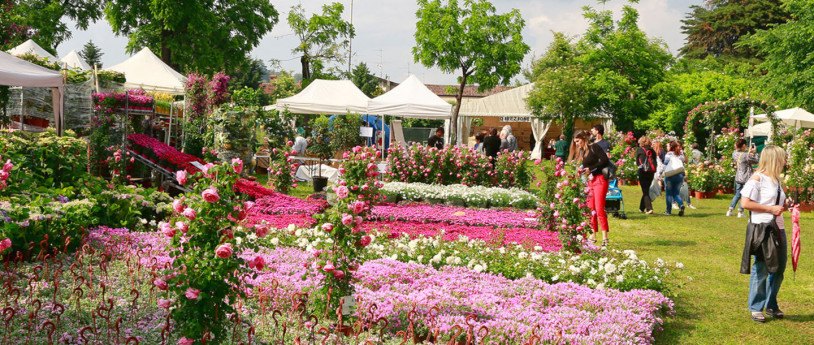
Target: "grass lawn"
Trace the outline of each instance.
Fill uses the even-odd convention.
[[[802,247],[796,279],[791,266],[791,248],[784,282],[778,296],[779,307],[787,314],[783,320],[768,319],[764,325],[751,321],[747,307],[747,300],[749,276],[739,273],[747,219],[724,216],[732,195],[720,195],[714,199],[692,201],[698,210],[688,209],[684,217],[661,215],[665,208],[663,196],[654,201],[655,215],[639,214],[638,206],[641,193],[638,186],[622,186],[628,220],[610,218],[611,243],[615,248],[636,250],[640,257],[650,262],[657,258],[684,263],[684,269],[677,271],[673,279],[682,286],[675,289],[673,298],[677,309],[676,317],[665,319],[664,331],[656,334],[658,344],[763,344],[772,343],[795,344],[814,344],[814,250],[814,233],[807,231],[814,227],[814,214],[804,214],[801,220]],[[791,241],[791,215],[785,213],[788,240]]]

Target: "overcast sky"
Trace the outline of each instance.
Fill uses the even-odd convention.
[[[450,84],[455,82],[456,75],[446,74],[435,68],[428,69],[414,62],[411,51],[414,45],[415,13],[418,8],[415,0],[353,0],[353,22],[357,34],[353,42],[353,64],[365,62],[374,74],[387,77],[396,82],[402,81],[409,73],[416,74],[425,84]],[[515,8],[519,10],[526,23],[523,33],[524,41],[532,48],[522,65],[527,66],[533,54],[541,55],[553,38],[552,31],[561,31],[571,35],[579,35],[585,32],[588,23],[582,16],[582,7],[588,5],[601,9],[611,9],[618,15],[621,8],[626,2],[615,0],[603,6],[592,0],[491,0],[499,12],[503,13]],[[684,44],[684,37],[681,33],[681,22],[691,5],[700,5],[703,0],[641,0],[633,6],[638,9],[640,16],[639,25],[648,35],[663,38],[673,55]],[[270,59],[282,60],[282,68],[297,72],[301,70],[298,56],[294,56],[290,50],[299,43],[287,24],[286,17],[292,5],[301,3],[309,15],[315,12],[321,13],[321,6],[332,1],[324,0],[274,0],[273,4],[280,14],[280,21],[252,52],[252,56],[263,60],[267,65]],[[129,56],[125,53],[127,38],[115,36],[106,20],[101,20],[85,31],[74,30],[72,38],[57,47],[59,56],[63,57],[72,50],[80,50],[85,43],[91,40],[100,47],[104,54],[102,61],[107,68],[123,61]],[[351,0],[338,0],[345,5],[345,18],[350,19]]]

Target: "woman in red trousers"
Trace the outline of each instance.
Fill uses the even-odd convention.
[[[577,148],[582,148],[585,153],[582,159],[582,165],[579,172],[588,176],[588,181],[589,191],[587,200],[588,204],[591,209],[591,225],[594,232],[590,239],[591,242],[596,243],[596,233],[601,230],[602,234],[602,246],[608,246],[608,233],[609,229],[607,217],[605,210],[605,198],[608,191],[609,181],[607,181],[602,173],[602,169],[606,167],[609,163],[609,158],[603,149],[596,144],[588,144],[589,135],[586,131],[580,130],[574,136],[574,143]]]

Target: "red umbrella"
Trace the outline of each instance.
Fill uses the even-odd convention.
[[[796,273],[798,261],[799,256],[801,248],[800,233],[800,228],[799,224],[800,216],[799,205],[795,205],[792,209],[791,216],[793,224],[792,229],[792,263],[794,272]]]

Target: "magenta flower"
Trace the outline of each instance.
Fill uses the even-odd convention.
[[[183,212],[185,208],[183,197],[181,198],[183,199],[177,199],[173,200],[172,205],[174,211],[180,214],[181,213]]]
[[[187,233],[189,228],[188,224],[185,223],[181,221],[179,221],[175,223],[177,229],[183,233],[185,234]]]
[[[255,233],[257,237],[261,238],[265,237],[268,233],[269,232],[269,228],[266,224],[260,223],[256,224],[255,223],[254,230],[255,228]]]
[[[178,341],[178,345],[192,345],[194,344],[194,340],[186,338],[187,337],[183,337]]]
[[[331,232],[332,231],[334,227],[333,224],[329,223],[324,223],[321,227],[323,231],[327,232]]]
[[[153,283],[155,286],[161,290],[166,291],[168,288],[168,283],[162,279],[160,278],[156,278]]]
[[[176,172],[176,178],[177,182],[181,185],[185,185],[186,184],[188,180],[187,178],[187,174],[185,170],[181,170]]]
[[[201,291],[197,289],[194,289],[190,287],[186,290],[185,295],[188,299],[192,300],[196,300]]]
[[[5,172],[9,172],[14,166],[14,165],[9,158],[2,168],[2,170]]]
[[[8,238],[3,239],[5,240],[0,241],[0,252],[4,251],[6,249],[10,248],[12,245],[12,243],[10,239]]]
[[[197,212],[194,209],[190,208],[186,208],[183,212],[182,214],[187,218],[192,221],[194,221],[195,220],[197,216]]]
[[[161,222],[159,225],[160,232],[168,237],[173,237],[176,233],[174,229],[169,224],[165,222]]]
[[[239,158],[233,158],[231,161],[231,162],[233,166],[233,170],[236,174],[240,174],[242,172],[244,165],[243,161]]]
[[[347,187],[345,186],[339,186],[333,189],[336,194],[338,199],[344,199],[348,197],[349,195],[349,191]]]
[[[353,216],[352,216],[348,214],[344,214],[341,219],[342,223],[346,226],[350,226],[353,222]]]
[[[163,299],[159,299],[157,305],[158,303],[158,306],[164,309],[168,309],[171,307],[172,303],[172,301],[171,300]]]

